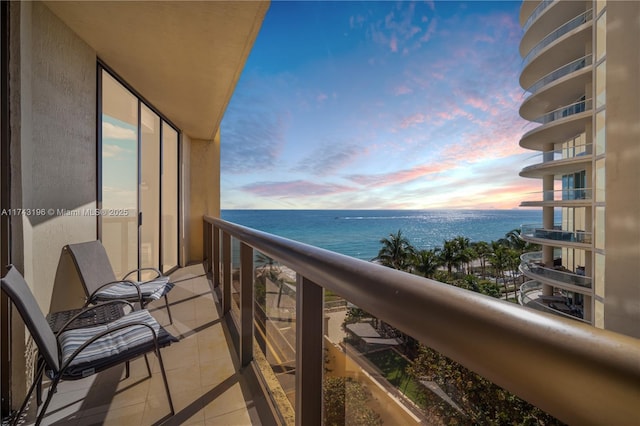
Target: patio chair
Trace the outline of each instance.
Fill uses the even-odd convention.
[[[129,271],[121,280],[117,280],[105,249],[100,240],[86,242],[68,245],[63,248],[70,254],[76,267],[87,296],[87,303],[117,299],[140,302],[142,309],[151,302],[164,297],[170,325],[173,322],[167,296],[168,292],[175,286],[169,281],[169,277],[165,276],[156,268],[142,268]],[[144,281],[128,279],[132,274],[136,274],[140,271],[150,271],[156,274],[154,278]]]
[[[14,267],[10,266],[7,274],[1,281],[1,288],[7,295],[20,314],[36,345],[42,360],[24,401],[14,420],[15,425],[18,421],[44,372],[52,381],[45,401],[36,420],[36,426],[41,423],[48,406],[61,380],[77,380],[94,374],[151,352],[155,353],[158,358],[172,417],[175,413],[160,351],[160,348],[178,340],[157,323],[147,310],[132,311],[121,318],[112,322],[98,326],[68,330],[63,329],[55,336],[23,277]],[[84,309],[68,321],[70,322],[96,307],[92,306]],[[123,303],[123,301],[110,301],[109,303]],[[151,372],[147,361],[147,366],[150,376]]]

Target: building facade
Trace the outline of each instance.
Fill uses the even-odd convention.
[[[69,262],[61,253],[65,244],[102,239],[117,273],[140,266],[153,266],[166,272],[203,258],[203,214],[219,215],[220,123],[270,3],[264,2],[2,2],[2,152],[2,226],[0,234],[3,267],[10,263],[23,273],[44,313],[81,306],[84,295]],[[33,352],[26,341],[24,327],[3,294],[1,310],[2,414],[22,399]]]
[[[521,117],[539,125],[525,133],[519,142],[522,147],[539,152],[536,163],[521,170],[521,176],[541,180],[543,190],[533,198],[522,202],[522,206],[543,208],[543,223],[523,226],[521,235],[527,241],[541,245],[542,251],[522,256],[521,269],[530,280],[522,286],[522,303],[635,337],[640,337],[640,174],[638,165],[640,150],[640,3],[621,1],[543,1],[524,1],[521,8],[520,23],[524,31],[520,46],[523,63],[520,82],[527,95],[520,108]]]

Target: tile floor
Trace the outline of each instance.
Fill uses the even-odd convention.
[[[153,375],[149,379],[143,357],[131,363],[131,376],[124,380],[124,365],[81,380],[61,383],[48,409],[43,424],[52,425],[160,425],[259,425],[273,422],[266,413],[266,402],[257,385],[238,366],[238,361],[230,343],[230,336],[220,317],[210,285],[200,264],[178,270],[171,277],[176,286],[168,295],[174,322],[166,328],[181,341],[161,350],[176,413],[171,417],[156,356],[149,355]],[[150,311],[162,325],[169,324],[163,300],[151,304]],[[34,424],[32,411],[24,424]]]

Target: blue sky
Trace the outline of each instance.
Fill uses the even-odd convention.
[[[518,147],[520,136],[532,127],[517,115],[524,93],[517,83],[522,61],[517,50],[522,31],[518,24],[519,2],[451,1],[441,2],[272,2],[221,125],[221,174],[222,208],[275,209],[350,209],[516,208],[529,192],[539,190],[538,182],[517,176],[532,154]]]

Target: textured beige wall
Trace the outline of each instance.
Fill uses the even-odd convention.
[[[606,91],[607,106],[606,137],[606,206],[605,247],[606,255],[605,278],[605,328],[640,338],[640,145],[640,50],[637,45],[640,38],[640,2],[611,1],[607,3],[607,68]]]
[[[191,140],[190,155],[190,180],[189,207],[190,211],[188,216],[189,228],[187,246],[188,244],[188,262],[203,261],[203,215],[220,216],[220,134],[218,130],[214,140]]]
[[[83,293],[77,282],[69,278],[70,269],[60,262],[61,249],[67,243],[96,239],[96,218],[91,216],[68,216],[56,215],[58,210],[75,210],[85,208],[95,208],[96,177],[96,57],[94,52],[48,10],[43,4],[36,2],[12,2],[11,9],[10,83],[11,171],[11,207],[17,209],[45,209],[31,214],[12,218],[12,261],[24,274],[44,313],[81,304]],[[16,320],[12,333],[14,406],[23,390],[25,365],[24,330]]]

